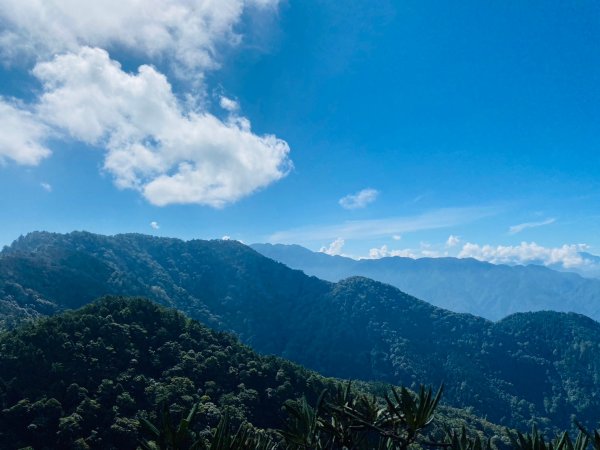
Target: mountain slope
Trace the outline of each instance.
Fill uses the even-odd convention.
[[[184,241],[138,235],[99,236],[86,233],[56,234],[34,233],[18,241],[0,255],[0,298],[17,308],[38,314],[86,304],[99,294],[142,295],[177,308],[215,328],[234,331],[242,340],[260,352],[280,355],[329,376],[381,381],[415,387],[420,382],[436,385],[444,381],[447,387],[445,398],[452,405],[473,407],[477,413],[499,423],[526,429],[534,418],[544,427],[565,428],[574,414],[585,423],[595,421],[600,407],[600,385],[588,373],[600,373],[600,351],[585,352],[585,365],[568,367],[569,362],[582,357],[581,345],[595,349],[600,343],[600,324],[583,316],[549,312],[556,323],[564,322],[565,330],[545,346],[531,344],[540,338],[538,330],[512,318],[496,323],[466,314],[459,314],[438,308],[405,294],[394,287],[363,278],[351,278],[335,284],[310,277],[267,258],[240,243],[229,241]],[[545,313],[531,313],[520,316],[544,323]]]
[[[261,428],[280,428],[284,426],[283,402],[305,395],[312,405],[323,388],[331,390],[339,383],[278,358],[260,356],[227,334],[214,332],[178,313],[142,299],[104,298],[74,312],[66,313],[0,336],[0,448],[21,448],[29,445],[39,449],[61,448],[102,449],[134,449],[141,434],[137,418],[145,417],[157,423],[156,415],[164,401],[176,413],[186,412],[193,403],[200,403],[198,419],[193,425],[202,435],[215,426],[225,409],[236,424],[246,420]],[[461,426],[498,435],[501,430],[462,411],[442,407],[436,425]]]
[[[260,323],[260,329],[268,330],[270,324],[276,325],[287,318],[279,312],[279,306],[305,302],[305,298],[321,296],[330,289],[330,283],[307,277],[301,271],[293,271],[281,264],[263,257],[237,241],[191,241],[136,235],[101,236],[83,232],[76,232],[65,235],[48,233],[32,233],[5,249],[0,255],[0,297],[23,315],[46,314],[66,308],[77,308],[102,295],[144,296],[163,304],[176,307],[210,326],[235,331],[247,343],[252,344],[253,329]],[[281,353],[280,339],[274,335],[266,339],[274,345],[265,352]]]
[[[471,259],[445,258],[415,258],[389,257],[373,260],[360,260],[314,252],[297,245],[252,244],[252,248],[270,258],[311,275],[334,282],[352,276],[363,276],[395,286],[403,291],[436,305],[453,311],[470,313],[493,320],[498,320],[512,313],[547,310],[579,313],[600,320],[600,280],[584,278],[574,273],[559,272],[545,267],[533,265],[525,266],[496,265]]]

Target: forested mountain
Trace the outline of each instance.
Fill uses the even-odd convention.
[[[498,320],[512,313],[548,310],[579,313],[600,320],[600,280],[583,277],[574,273],[561,272],[537,265],[519,266],[497,265],[472,259],[446,258],[418,258],[391,257],[357,260],[340,256],[332,256],[319,252],[314,252],[297,245],[252,244],[252,248],[270,258],[311,275],[334,282],[353,276],[362,276],[393,285],[401,290],[440,307],[459,312],[466,312],[493,320]],[[590,260],[597,257],[586,254],[585,258]]]
[[[311,405],[325,388],[333,393],[340,382],[326,378],[280,358],[260,356],[228,334],[213,331],[173,310],[168,310],[143,299],[104,298],[80,309],[36,322],[0,336],[0,449],[14,449],[32,446],[36,449],[135,449],[142,435],[139,418],[145,418],[156,424],[163,404],[168,405],[175,417],[185,415],[193,404],[199,404],[197,419],[191,425],[200,437],[207,437],[226,411],[235,427],[246,420],[261,429],[285,428],[284,401],[305,396]],[[466,426],[471,432],[483,432],[490,436],[503,434],[500,429],[463,411],[441,407],[434,428]],[[375,392],[377,387],[363,385],[358,389]]]
[[[104,294],[142,295],[180,310],[214,328],[234,331],[244,343],[263,353],[280,355],[328,376],[382,381],[416,387],[416,383],[433,384],[446,383],[445,399],[455,406],[470,406],[478,414],[499,423],[527,429],[534,419],[543,427],[568,428],[572,415],[595,426],[600,408],[600,384],[596,376],[600,371],[600,324],[584,316],[560,313],[532,313],[515,315],[497,323],[466,314],[459,314],[435,307],[408,295],[391,286],[363,278],[351,278],[335,284],[311,277],[264,257],[243,244],[232,241],[185,241],[139,235],[100,236],[87,233],[56,234],[34,233],[18,240],[0,255],[0,294],[6,311],[15,311],[22,316],[31,316],[83,305]]]

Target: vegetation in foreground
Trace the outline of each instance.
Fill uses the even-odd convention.
[[[340,381],[326,378],[280,358],[260,356],[228,334],[210,330],[180,313],[146,300],[113,297],[101,299],[79,310],[40,320],[0,335],[0,449],[33,447],[37,450],[56,448],[135,449],[145,436],[150,446],[154,439],[146,434],[142,425],[178,423],[193,410],[193,417],[186,429],[202,442],[208,443],[216,427],[227,417],[227,429],[236,429],[243,424],[249,424],[280,446],[282,435],[272,430],[292,430],[286,417],[293,417],[294,405],[305,405],[305,412],[318,405],[319,427],[324,423],[320,414],[333,411],[329,406],[334,395],[347,400],[338,404],[358,405],[369,404],[372,411],[386,407],[384,396],[373,393],[385,391],[380,386],[356,383],[351,389],[340,390]],[[465,423],[470,434],[501,435],[501,429],[464,411],[439,406],[436,419],[429,428],[433,437],[439,438],[445,427],[457,429]],[[335,415],[349,419],[347,412],[339,410]]]
[[[404,388],[389,388],[361,383],[353,385],[324,377],[279,358],[260,356],[228,334],[212,331],[175,311],[166,309],[146,300],[114,297],[101,299],[79,310],[36,322],[0,336],[0,448],[72,449],[255,449],[274,450],[451,448],[458,449],[518,448],[525,449],[581,450],[600,445],[599,433],[580,432],[574,441],[564,432],[554,441],[546,441],[537,430],[527,434],[509,432],[462,411],[440,405],[441,389],[434,395],[430,389],[420,388],[416,394]]]

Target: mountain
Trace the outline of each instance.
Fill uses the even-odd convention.
[[[174,311],[161,308],[155,304],[141,299],[105,298],[76,311],[40,321],[0,336],[0,448],[19,448],[30,445],[36,448],[135,448],[139,435],[137,416],[155,417],[160,404],[166,402],[181,411],[189,409],[194,402],[201,402],[200,413],[204,427],[215,426],[225,406],[237,421],[248,420],[257,426],[268,427],[283,426],[281,408],[285,400],[306,394],[313,402],[320,389],[331,386],[332,382],[289,362],[277,358],[260,356],[228,334],[214,332]]]
[[[587,263],[581,267],[577,268],[577,273],[579,273],[583,276],[595,278],[600,278],[600,256],[592,254],[588,252],[579,252],[579,256]]]
[[[341,382],[326,378],[279,358],[261,356],[241,344],[229,334],[212,331],[176,312],[142,299],[104,298],[75,311],[44,319],[0,336],[0,448],[72,449],[135,449],[142,434],[137,418],[144,417],[156,423],[161,404],[165,403],[178,415],[186,413],[194,403],[199,403],[198,420],[192,424],[200,436],[207,436],[226,410],[236,425],[246,420],[261,429],[284,428],[285,413],[281,410],[285,401],[303,396],[313,405],[323,388],[333,392]],[[500,429],[463,411],[442,407],[436,417],[436,427],[465,425],[469,430],[486,432],[489,436],[502,433]],[[357,388],[369,393],[370,386],[364,385]]]
[[[538,265],[519,266],[496,265],[468,258],[419,258],[389,257],[378,259],[360,260],[314,252],[297,245],[253,244],[252,248],[270,258],[323,279],[335,282],[351,276],[362,276],[393,285],[403,291],[443,308],[458,312],[470,313],[492,320],[498,320],[512,313],[547,310],[581,313],[600,321],[600,280],[585,278],[573,273],[560,272]]]
[[[173,306],[213,328],[234,332],[245,343],[262,353],[279,355],[328,376],[378,381],[415,387],[420,382],[433,385],[446,384],[445,399],[454,406],[468,408],[494,422],[524,429],[535,419],[542,428],[564,428],[570,424],[572,415],[587,423],[596,422],[600,408],[600,383],[595,374],[600,373],[600,323],[581,315],[550,312],[528,313],[511,316],[497,323],[468,314],[458,314],[431,305],[388,285],[358,276],[334,283],[311,277],[265,257],[243,244],[233,241],[185,241],[131,234],[110,237],[78,232],[67,234],[33,233],[18,240],[0,254],[0,294],[5,310],[16,314],[4,319],[7,326],[20,319],[80,307],[102,294],[144,296],[168,306]]]

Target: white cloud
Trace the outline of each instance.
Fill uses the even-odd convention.
[[[320,252],[330,255],[334,256],[335,255],[342,255],[342,251],[343,247],[345,244],[345,240],[341,238],[337,238],[327,247],[321,247]]]
[[[536,222],[528,222],[510,226],[509,231],[510,234],[516,234],[521,232],[526,229],[531,228],[539,227],[551,224],[557,220],[554,218],[550,218],[545,220]]]
[[[84,47],[79,52],[61,55],[48,62],[37,64],[32,72],[43,83],[44,91],[37,106],[38,114],[43,120],[78,140],[106,149],[104,169],[113,175],[117,187],[139,190],[148,201],[156,205],[195,203],[219,207],[235,201],[285,176],[291,168],[291,162],[288,158],[289,148],[286,142],[271,135],[260,136],[252,133],[249,120],[231,113],[225,122],[208,113],[187,110],[176,98],[166,77],[150,66],[142,65],[136,74],[126,73],[103,49]]]
[[[369,250],[369,254],[365,259],[377,259],[385,257],[406,257],[415,259],[420,258],[437,258],[445,256],[448,256],[447,252],[442,253],[441,251],[437,250],[429,242],[420,242],[418,249],[407,248],[394,250],[389,249],[387,245],[383,245],[378,248],[372,248]]]
[[[472,258],[496,264],[529,264],[534,263],[548,266],[557,265],[561,266],[566,269],[585,266],[590,263],[580,253],[589,247],[583,244],[564,245],[560,247],[549,248],[541,246],[533,242],[523,242],[519,245],[515,246],[501,246],[481,245],[470,243],[465,244],[458,256],[461,258]]]
[[[155,221],[151,221],[153,222],[150,222],[150,227],[155,230],[158,230],[160,227],[159,223]]]
[[[41,182],[40,185],[44,190],[48,192],[52,192],[52,187],[49,183],[45,182]]]
[[[447,240],[446,243],[446,247],[450,247],[448,248],[454,247],[460,243],[460,239],[459,236],[454,235],[450,235]]]
[[[225,235],[220,239],[225,240],[231,240],[231,237],[227,235]]]
[[[239,110],[239,103],[236,101],[223,96],[221,96],[220,99],[220,107],[229,112],[235,112]]]
[[[406,257],[415,259],[419,256],[411,249],[406,249],[392,250],[388,249],[387,245],[383,245],[379,248],[371,248],[369,251],[369,255],[366,259],[378,259],[386,257]]]
[[[416,216],[396,217],[380,219],[353,221],[348,221],[338,224],[315,226],[310,226],[277,232],[266,238],[267,242],[298,243],[303,243],[336,239],[339,236],[343,236],[347,239],[361,239],[385,237],[387,238],[391,235],[418,231],[451,227],[470,222],[497,214],[501,210],[497,207],[467,207],[463,208],[444,208],[427,212]]]
[[[351,194],[344,197],[339,200],[339,204],[346,209],[357,209],[366,207],[369,204],[375,201],[379,193],[377,190],[369,188],[360,191],[355,194]]]
[[[39,164],[41,160],[49,156],[51,152],[44,143],[48,136],[49,132],[48,128],[36,118],[34,114],[26,110],[23,106],[0,97],[0,164],[4,163],[8,158],[18,164],[34,166]]]
[[[239,104],[223,96],[219,102],[229,115],[224,121],[209,113],[202,81],[205,72],[219,67],[219,53],[223,46],[236,46],[242,38],[237,29],[246,10],[258,7],[271,14],[280,0],[106,0],[93,3],[74,0],[0,0],[0,58],[6,64],[36,64],[32,72],[43,84],[40,98],[26,106],[0,97],[0,165],[8,159],[24,165],[36,165],[51,153],[45,142],[51,137],[71,138],[105,150],[104,169],[113,176],[117,187],[138,190],[148,201],[159,206],[176,203],[192,203],[221,207],[252,193],[285,176],[291,168],[288,143],[271,135],[257,135],[252,132],[249,120],[238,115]],[[180,92],[176,95],[166,77],[152,65],[141,65],[136,73],[126,73],[104,48],[112,49],[137,59],[168,66],[181,77]]]
[[[143,0],[105,0],[93,2],[83,2],[79,0],[0,0],[0,55],[3,60],[15,61],[27,56],[33,59],[44,59],[57,53],[75,51],[82,45],[130,50],[141,56],[157,60],[172,60],[181,69],[192,69],[195,75],[201,75],[200,71],[218,67],[217,51],[220,45],[236,45],[242,39],[235,29],[246,8],[256,7],[269,8],[277,5],[279,0]]]
[[[394,235],[393,234],[392,239],[397,241],[402,239],[402,236],[400,235]]]

